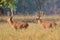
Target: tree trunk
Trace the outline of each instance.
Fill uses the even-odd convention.
[[[13,8],[11,8],[11,16],[15,15],[13,13]]]
[[[0,8],[0,15],[4,15],[4,9],[2,8]]]

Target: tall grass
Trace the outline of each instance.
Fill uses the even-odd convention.
[[[40,26],[39,24],[35,23],[29,23],[29,27],[26,29],[20,29],[16,30],[9,25],[8,22],[0,22],[0,40],[60,40],[60,25],[57,25],[56,28],[46,28],[46,29]],[[15,21],[16,20],[21,18],[15,17]],[[6,21],[7,18],[4,18],[2,19]],[[28,19],[28,18],[27,17],[27,19]]]

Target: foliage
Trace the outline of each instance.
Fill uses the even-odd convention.
[[[14,12],[16,10],[16,6],[15,5],[17,2],[17,0],[1,0],[2,3],[3,1],[3,4],[2,8],[4,5],[4,8],[9,8],[9,9],[13,8]]]
[[[37,10],[38,12],[37,8],[38,8],[39,5],[39,7],[44,4],[46,0],[38,0],[40,1],[36,0],[1,0],[4,2],[4,8],[11,8],[9,9],[14,8],[12,9],[16,10],[16,7],[17,6],[17,12],[23,12],[23,13],[27,12],[32,13],[36,11]],[[18,5],[15,6],[16,2],[17,4]],[[17,2],[18,1],[18,4]],[[39,3],[40,4],[38,4],[38,3]]]

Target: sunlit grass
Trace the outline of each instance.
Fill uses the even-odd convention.
[[[60,40],[60,25],[57,25],[56,28],[46,28],[46,29],[40,26],[39,24],[35,23],[29,23],[29,25],[27,29],[20,29],[16,30],[9,25],[8,22],[5,22],[1,22],[0,25],[0,40]],[[3,17],[3,21],[5,19],[5,21],[6,21],[7,18],[4,18]],[[14,18],[17,20],[16,18],[21,19],[17,17]],[[58,24],[60,23],[58,22],[57,22]]]

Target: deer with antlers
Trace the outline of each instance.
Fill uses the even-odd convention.
[[[10,25],[16,29],[17,29],[21,28],[19,29],[26,28],[28,27],[28,23],[27,22],[23,22],[17,23],[12,20],[12,17],[9,17],[8,20],[7,20]]]
[[[57,25],[55,22],[51,22],[45,21],[42,20],[40,15],[38,16],[37,16],[36,20],[38,20],[38,24],[44,27],[45,28],[49,27],[47,28],[52,27],[53,27]]]

